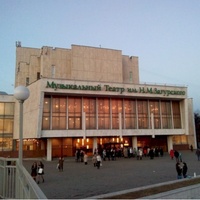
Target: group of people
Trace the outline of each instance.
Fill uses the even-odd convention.
[[[176,150],[171,149],[169,153],[170,155],[170,157],[173,161],[174,157],[176,160],[176,166],[177,178],[179,179],[186,178],[187,176],[188,167],[185,161],[184,163],[182,160],[182,156],[181,152],[179,152]]]
[[[32,165],[31,168],[31,175],[35,181],[39,184],[40,182],[44,182],[44,175],[43,177],[44,173],[44,165],[40,160],[37,164],[36,160]]]
[[[87,152],[83,151],[84,150],[77,149],[75,153],[75,158],[76,162],[84,162],[86,166],[88,163],[88,157]]]
[[[176,164],[177,178],[180,179],[188,177],[187,176],[187,172],[188,168],[186,163],[185,162],[181,162],[179,160]]]
[[[102,166],[102,160],[100,155],[98,152],[97,154],[95,153],[92,158],[92,160],[94,167],[97,167],[97,169],[100,169],[100,166]]]
[[[109,160],[116,160],[116,158],[124,157],[125,158],[137,158],[137,160],[142,160],[143,157],[148,157],[151,159],[153,159],[155,157],[163,156],[163,149],[159,147],[153,148],[138,148],[126,147],[122,149],[120,148],[111,148],[99,149],[95,149],[94,154],[97,154],[97,152],[100,154],[104,161]]]

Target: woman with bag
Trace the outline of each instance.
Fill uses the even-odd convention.
[[[39,184],[42,178],[42,182],[44,182],[44,176],[43,178],[44,172],[44,164],[40,161],[38,164],[38,179],[37,183]]]

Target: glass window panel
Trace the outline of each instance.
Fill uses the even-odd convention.
[[[12,144],[13,139],[8,137],[9,138],[0,138],[0,150],[3,151],[11,151],[13,149],[12,146],[13,142]]]
[[[4,103],[0,103],[0,115],[4,115],[5,114],[4,111],[4,106],[5,104]]]
[[[82,122],[81,124],[82,116],[82,108],[81,103],[82,105],[82,99],[78,97],[69,97],[68,100],[68,116],[69,114],[68,123],[68,128],[71,129],[81,129],[82,127]]]
[[[84,98],[83,101],[83,111],[85,112],[86,116],[86,129],[96,129],[96,99],[92,98]]]
[[[154,123],[154,128],[156,129],[160,129],[161,127],[160,112],[160,110],[159,101],[149,101],[150,110],[150,114],[153,113]],[[150,122],[150,127],[151,129],[152,125]]]
[[[4,131],[3,129],[4,133],[13,133],[13,119],[4,119],[4,123],[3,127]]]
[[[126,129],[136,129],[136,101],[134,100],[124,100],[125,117],[125,125]]]
[[[98,101],[98,128],[101,129],[110,129],[110,103],[109,99],[105,98],[99,98]]]
[[[51,104],[51,99],[50,97],[46,97],[44,98],[43,109],[43,113],[42,126],[42,130],[50,130],[50,118],[51,120],[50,116]]]
[[[111,103],[112,101],[112,129],[119,129],[119,113],[122,113],[122,123],[123,121],[123,114],[122,103],[122,99],[112,99]],[[122,124],[123,126],[123,123]]]
[[[53,107],[52,112],[53,110],[52,115],[52,129],[55,130],[62,130],[66,129],[66,98],[58,97],[53,97],[52,106]]]
[[[0,133],[4,133],[4,128],[3,124],[4,120],[2,119],[0,119]]]
[[[14,103],[5,103],[5,115],[14,115]]]
[[[162,125],[163,127],[161,128],[166,129],[171,129],[172,127],[172,119],[171,110],[171,106],[170,101],[162,101],[161,104],[162,120]]]
[[[43,112],[50,112],[51,99],[49,98],[44,98]]]
[[[173,101],[172,104],[173,115],[174,125],[174,129],[178,129],[181,128],[181,119],[180,110],[180,106],[178,101]]]
[[[43,113],[43,122],[42,129],[45,130],[49,130],[50,128],[50,114],[48,113]]]
[[[138,128],[141,129],[147,129],[148,127],[148,107],[147,100],[139,100],[137,101],[138,115]]]

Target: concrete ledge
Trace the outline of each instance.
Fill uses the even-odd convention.
[[[103,194],[95,196],[89,197],[86,199],[98,199],[109,198],[120,195],[136,192],[143,190],[154,188],[162,186],[172,185],[171,184],[192,180],[190,179],[200,178],[200,176],[195,176],[197,177],[190,177],[186,179],[182,179],[171,181],[160,183],[152,185],[146,186],[130,189],[120,191],[111,193]],[[184,191],[185,189],[185,188],[194,187],[195,189],[195,185],[192,186],[184,187],[184,189],[183,188],[175,189],[175,190]],[[163,192],[163,194],[165,193],[169,194],[173,191],[175,191],[173,190],[170,190],[166,192]],[[145,198],[152,197],[155,195],[151,195],[152,196],[144,197],[142,198]],[[157,194],[154,196],[158,196],[159,198],[159,194]]]

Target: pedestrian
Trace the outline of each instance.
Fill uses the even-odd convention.
[[[76,157],[76,161],[79,162],[80,156],[80,150],[76,150],[75,157]]]
[[[178,161],[176,164],[177,178],[178,179],[182,179],[182,167],[180,162]]]
[[[44,172],[44,164],[40,161],[39,160],[38,167],[38,179],[37,183],[39,184],[42,178],[42,182],[44,182],[44,176],[43,178]]]
[[[34,162],[31,167],[31,174],[32,178],[36,181],[37,176],[37,172],[38,168],[37,169],[37,164],[38,163]]]
[[[193,145],[190,145],[190,148],[193,153]]]
[[[103,159],[105,162],[106,158],[106,150],[104,148],[103,153]]]
[[[182,155],[180,151],[179,154],[179,158],[178,158],[181,163],[182,161]]]
[[[86,166],[88,163],[88,156],[86,152],[84,152],[84,162]]]
[[[188,169],[187,165],[184,161],[183,163],[183,168],[182,169],[183,177],[186,178],[187,177],[187,173]]]
[[[58,168],[60,172],[63,171],[64,158],[60,157],[58,163]]]
[[[196,154],[199,162],[200,159],[200,149],[198,149],[196,150]]]
[[[148,154],[150,158],[150,159],[154,159],[154,151],[152,147],[149,151],[149,154]]]
[[[80,152],[80,159],[82,163],[83,161],[84,155],[84,151],[82,149]]]
[[[92,158],[92,160],[94,167],[96,167],[97,161],[97,157],[95,153]]]
[[[174,157],[174,150],[172,148],[170,151],[170,157],[173,161]]]
[[[98,170],[102,164],[101,161],[102,163],[101,157],[98,153],[97,158],[97,164],[96,165]]]
[[[176,157],[176,162],[179,162],[179,153],[176,149],[174,152],[175,159]]]

